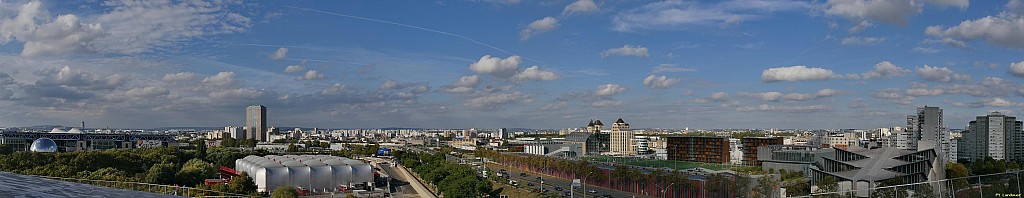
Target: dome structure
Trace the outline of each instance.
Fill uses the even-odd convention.
[[[48,138],[39,138],[34,141],[31,145],[30,150],[33,152],[57,152],[57,144],[52,140]]]
[[[48,133],[64,133],[66,132],[62,129],[58,127],[59,128],[54,128]]]
[[[71,129],[66,133],[80,134],[84,133],[84,132],[77,128],[73,128]]]

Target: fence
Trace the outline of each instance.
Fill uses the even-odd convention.
[[[208,190],[196,188],[154,184],[133,182],[96,180],[73,178],[65,178],[45,176],[33,175],[36,177],[71,182],[122,189],[162,194],[166,194],[190,197],[247,197],[244,195]]]
[[[914,197],[937,198],[974,198],[981,197],[985,198],[1022,197],[1023,191],[1020,184],[1021,176],[1024,172],[1021,170],[1007,171],[1009,172],[973,176],[932,181],[870,188],[859,189],[822,193],[813,193],[810,195],[796,197],[837,197],[841,198],[850,197],[864,197],[895,198]],[[850,189],[851,184],[848,181],[844,186],[841,181],[841,189]],[[858,184],[856,186],[860,187],[862,185]]]

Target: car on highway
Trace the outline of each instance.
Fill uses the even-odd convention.
[[[601,195],[606,198],[610,198],[613,197],[609,194],[603,194],[605,195]]]
[[[528,175],[524,172],[519,174],[521,175],[519,176],[523,177],[526,177]]]
[[[560,187],[555,187],[555,190],[558,191],[562,191],[564,190]]]
[[[597,193],[597,191],[595,190],[589,190],[586,192],[591,193]]]

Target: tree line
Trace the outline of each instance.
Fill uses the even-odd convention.
[[[435,186],[441,195],[445,197],[498,197],[497,192],[492,189],[492,182],[477,175],[477,172],[470,166],[447,161],[443,153],[432,154],[412,152],[394,151],[393,156],[404,166],[409,168],[427,182]]]

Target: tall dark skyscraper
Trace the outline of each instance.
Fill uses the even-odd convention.
[[[257,140],[261,142],[267,141],[266,132],[267,128],[266,121],[266,113],[267,107],[260,105],[251,105],[246,108],[246,138],[252,138]]]

